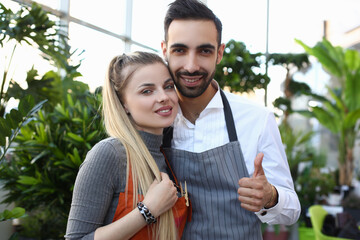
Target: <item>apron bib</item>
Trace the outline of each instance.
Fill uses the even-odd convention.
[[[255,240],[262,239],[260,221],[255,214],[242,208],[238,199],[238,180],[243,177],[249,177],[239,142],[238,141],[234,122],[229,104],[223,92],[220,91],[224,107],[224,111],[226,124],[230,142],[224,145],[204,152],[198,153],[175,149],[171,149],[172,128],[168,128],[164,140],[164,150],[166,155],[170,160],[170,164],[179,182],[183,184],[186,180],[188,192],[192,207],[192,220],[186,224],[182,238],[187,240],[196,239],[238,239]]]
[[[119,194],[119,198],[118,203],[114,217],[112,223],[119,219],[123,217],[129,213],[133,210],[133,183],[132,178],[131,169],[129,169],[129,176],[127,180],[127,200],[126,197],[125,192]],[[187,207],[185,197],[179,197],[178,201],[175,204],[172,209],[176,226],[178,233],[178,237],[180,240],[186,223],[191,214],[191,208]],[[146,226],[143,228],[132,237],[129,239],[136,240],[143,240],[152,239],[152,235],[151,226]],[[165,157],[169,170],[169,176],[177,185],[177,179],[172,173],[172,171]],[[141,202],[144,198],[144,196],[139,194],[138,198]]]

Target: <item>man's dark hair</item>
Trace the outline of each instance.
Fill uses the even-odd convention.
[[[209,20],[213,21],[216,27],[217,31],[217,36],[218,46],[220,46],[221,42],[222,28],[222,24],[220,20],[206,5],[201,2],[197,0],[176,0],[171,3],[165,17],[164,23],[165,41],[168,42],[168,30],[170,25],[173,20]]]

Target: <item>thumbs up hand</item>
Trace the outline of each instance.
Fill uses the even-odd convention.
[[[259,153],[256,157],[254,161],[254,173],[250,178],[246,177],[240,179],[238,183],[239,184],[238,193],[238,198],[241,203],[241,206],[246,209],[253,212],[257,212],[261,210],[264,206],[269,208],[275,205],[277,201],[277,192],[275,188],[268,182],[266,177],[262,166],[262,162],[264,155],[263,153]]]

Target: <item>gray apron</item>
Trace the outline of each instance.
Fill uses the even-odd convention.
[[[238,179],[249,176],[241,149],[240,144],[237,139],[237,135],[231,110],[224,93],[221,91],[222,102],[223,101],[226,124],[230,142],[224,145],[204,152],[198,153],[174,149],[171,148],[172,128],[169,128],[164,131],[164,138],[163,149],[178,180],[184,188],[184,182],[186,181],[188,193],[192,207],[192,220],[186,224],[182,239],[190,240],[193,239],[201,239],[205,240],[212,239],[220,240],[225,239],[234,239],[255,240],[262,239],[260,221],[255,214],[242,208],[238,199]]]

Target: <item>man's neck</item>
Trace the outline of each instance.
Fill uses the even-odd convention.
[[[216,93],[217,91],[217,85],[214,81],[212,82],[201,96],[194,98],[188,98],[180,95],[179,98],[179,104],[181,108],[183,114],[185,118],[189,120],[191,123],[195,124],[196,119],[198,118],[200,114],[206,107]]]

